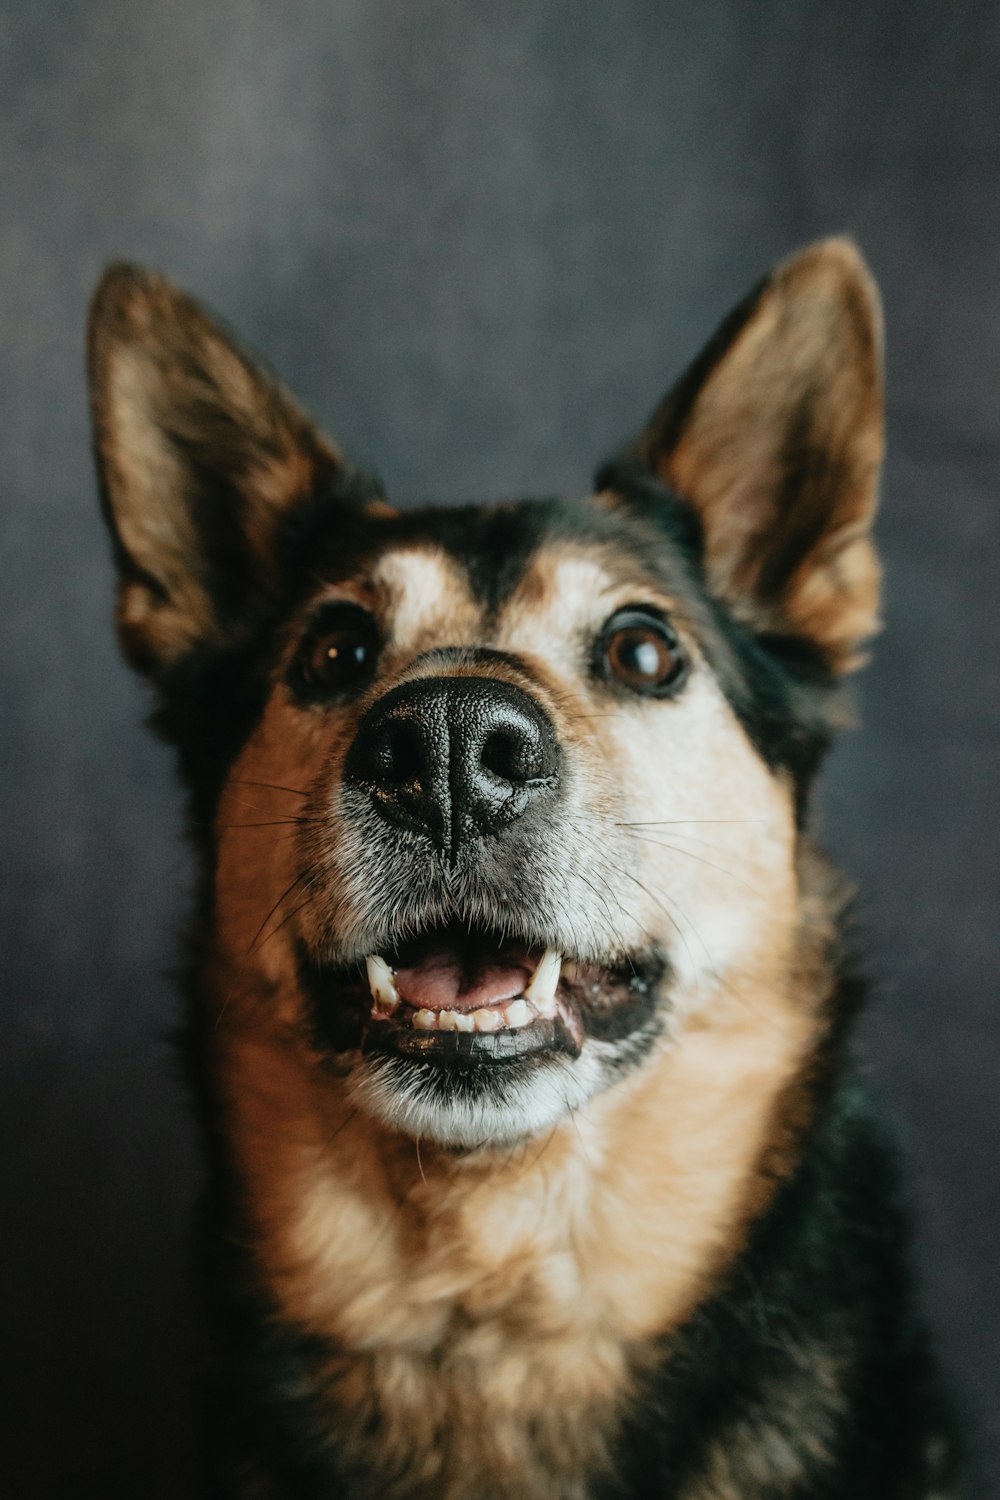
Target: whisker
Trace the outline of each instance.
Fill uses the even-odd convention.
[[[241,961],[239,967],[224,1001],[218,1012],[214,1025],[217,1030],[245,973],[248,963],[268,923],[281,905],[303,881],[306,877],[306,872],[301,872],[279,897],[265,916]]]
[[[601,884],[604,888],[605,894],[588,880],[577,866],[573,866],[573,875],[591,890],[603,907],[610,931],[615,934],[617,925],[608,897],[611,893],[607,882],[602,879]],[[605,945],[607,934],[602,937],[593,919],[588,922],[596,952]],[[599,855],[600,851],[593,839],[587,838],[586,842],[595,855]],[[635,921],[634,915],[626,911],[625,914]]]
[[[345,1117],[326,1139],[325,1144],[329,1147],[337,1138],[351,1123],[359,1115],[359,1110],[357,1106],[353,1106]]]
[[[285,817],[277,819],[242,823],[232,823],[215,825],[222,829],[230,830],[235,829],[262,828],[280,826],[301,826],[323,822],[322,818],[312,817]]]
[[[258,951],[276,936],[289,921],[309,904],[309,896],[284,917],[277,925],[260,943]],[[309,884],[314,885],[315,879]]]
[[[707,848],[715,852],[727,855],[747,865],[753,866],[755,862],[750,856],[735,849],[692,835],[683,833],[674,828],[671,833],[671,839],[681,839],[688,843],[695,843],[700,847]],[[636,834],[635,837],[646,839],[649,836]]]
[[[682,855],[728,876],[755,895],[755,889],[747,880],[728,869],[709,860],[703,856],[664,841],[652,838],[647,835],[633,834],[638,840]]]
[[[229,988],[229,992],[222,1004],[216,1017],[216,1031],[222,1023],[222,1018],[225,1014],[241,980],[246,972],[246,967],[250,960],[250,956],[257,947],[261,948],[275,935],[281,931],[286,921],[288,921],[307,904],[307,900],[302,902],[278,923],[274,932],[268,933],[267,938],[261,939],[261,934],[280,905],[306,877],[306,871],[303,870],[279,896],[256,931],[250,946],[244,954],[236,975]],[[317,878],[313,876],[309,883],[314,886]]]
[[[304,870],[295,878],[273,905],[265,917],[247,951],[244,959],[249,959],[268,923],[278,910],[282,904],[292,892],[306,880],[307,875]]]
[[[711,954],[703,938],[697,928],[678,903],[672,902],[663,891],[655,892],[630,872],[619,869],[618,873],[629,879],[652,900],[658,905],[671,922],[684,946],[693,969],[697,974],[697,968],[692,951],[681,926],[663,903],[667,902],[681,912],[692,931],[696,935],[708,961],[712,975],[717,983],[721,983]]]
[[[606,897],[576,868],[573,873],[593,891],[602,905],[607,917],[611,934],[617,936],[618,926],[607,897],[610,897],[623,915],[630,920],[638,931],[644,930],[644,924],[633,910],[627,906],[617,891],[613,891],[609,880],[601,876],[596,868],[593,872],[606,893]],[[598,864],[606,852],[591,836],[587,841]],[[595,948],[599,948],[603,945],[598,940],[598,934],[593,922],[590,923],[595,939]],[[634,976],[636,972],[630,953],[625,954]],[[612,866],[611,874],[621,876],[627,873]],[[684,936],[676,922],[671,919],[683,942]],[[636,884],[640,884],[634,877],[629,876]]]
[[[550,1147],[558,1129],[559,1121],[557,1120],[545,1138],[537,1153],[528,1164],[527,1169],[528,1172],[533,1172],[538,1166],[549,1147]]]
[[[616,925],[611,907],[608,900],[578,869],[576,873],[578,878],[593,891],[603,906],[608,919],[610,928],[614,931]],[[637,977],[635,968],[630,954],[626,954],[626,958],[634,976]],[[637,922],[634,914],[626,911],[626,915],[630,917],[632,921]],[[606,881],[601,881],[609,895],[610,889]]]
[[[298,829],[294,828],[290,833],[276,836],[272,839],[272,845],[275,847],[298,839],[299,836]],[[258,825],[231,825],[238,829],[244,827],[253,827]]]
[[[614,826],[627,828],[677,826],[694,826],[704,824],[757,824],[770,822],[768,818],[752,818],[748,819],[680,819],[649,821],[616,821]]]
[[[590,1151],[580,1129],[577,1116],[579,1112],[575,1106],[570,1106],[569,1111],[570,1119],[584,1155],[587,1160],[589,1168],[593,1169],[594,1165]]]
[[[240,778],[231,778],[230,783],[280,791],[306,798],[310,795],[307,791],[289,787],[284,785]]]

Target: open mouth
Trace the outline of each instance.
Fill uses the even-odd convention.
[[[578,1056],[588,1036],[611,1041],[629,1035],[651,1017],[665,965],[656,955],[612,965],[579,961],[554,947],[542,948],[496,930],[451,923],[433,926],[415,938],[367,957],[363,964],[339,968],[319,966],[302,956],[308,986],[322,1032],[341,1050],[353,1045],[363,1050],[469,1063],[514,1061],[555,1051]]]

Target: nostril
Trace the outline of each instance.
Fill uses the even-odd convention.
[[[480,760],[483,767],[497,777],[508,782],[523,782],[537,776],[540,770],[539,757],[536,746],[526,734],[511,727],[504,727],[492,731],[485,740],[480,751]]]
[[[397,719],[386,724],[373,749],[373,767],[377,780],[384,785],[404,786],[419,781],[424,770],[424,752],[422,738],[416,726],[404,719]]]

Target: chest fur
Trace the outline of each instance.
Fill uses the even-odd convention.
[[[247,1193],[255,1264],[266,1295],[286,1325],[316,1339],[311,1381],[346,1473],[358,1495],[582,1497],[610,1464],[621,1417],[656,1338],[680,1322],[710,1287],[738,1243],[769,1165],[781,1095],[802,1058],[811,1030],[792,1007],[775,1007],[773,1027],[740,1038],[746,1009],[735,1010],[721,1050],[718,1029],[692,1024],[681,1046],[669,1042],[639,1075],[549,1136],[485,1158],[458,1157],[379,1132],[347,1103],[339,1083],[291,1037],[232,1034],[222,1047],[230,1139]]]

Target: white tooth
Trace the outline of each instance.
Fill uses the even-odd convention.
[[[474,1024],[474,1029],[478,1032],[491,1032],[500,1028],[502,1024],[502,1018],[498,1010],[490,1008],[482,1008],[473,1012],[471,1018]]]
[[[419,1009],[413,1014],[412,1023],[415,1028],[422,1029],[436,1029],[438,1020],[438,1013],[427,1009]]]
[[[457,1031],[459,1028],[458,1023],[458,1013],[450,1010],[444,1010],[439,1013],[439,1029],[443,1031]]]
[[[400,999],[394,983],[394,972],[384,959],[375,954],[366,958],[367,977],[372,996],[385,1011],[392,1012],[397,1007]]]
[[[464,1032],[471,1032],[476,1029],[473,1016],[467,1013],[453,1011],[448,1013],[454,1018],[452,1024],[453,1030]]]
[[[507,1026],[518,1027],[527,1025],[534,1017],[535,1013],[531,1004],[523,999],[516,999],[504,1008],[504,1014]]]
[[[559,980],[562,961],[561,955],[555,949],[550,949],[545,952],[524,992],[524,997],[533,1003],[541,1015],[546,1016],[555,1014],[555,995]]]

